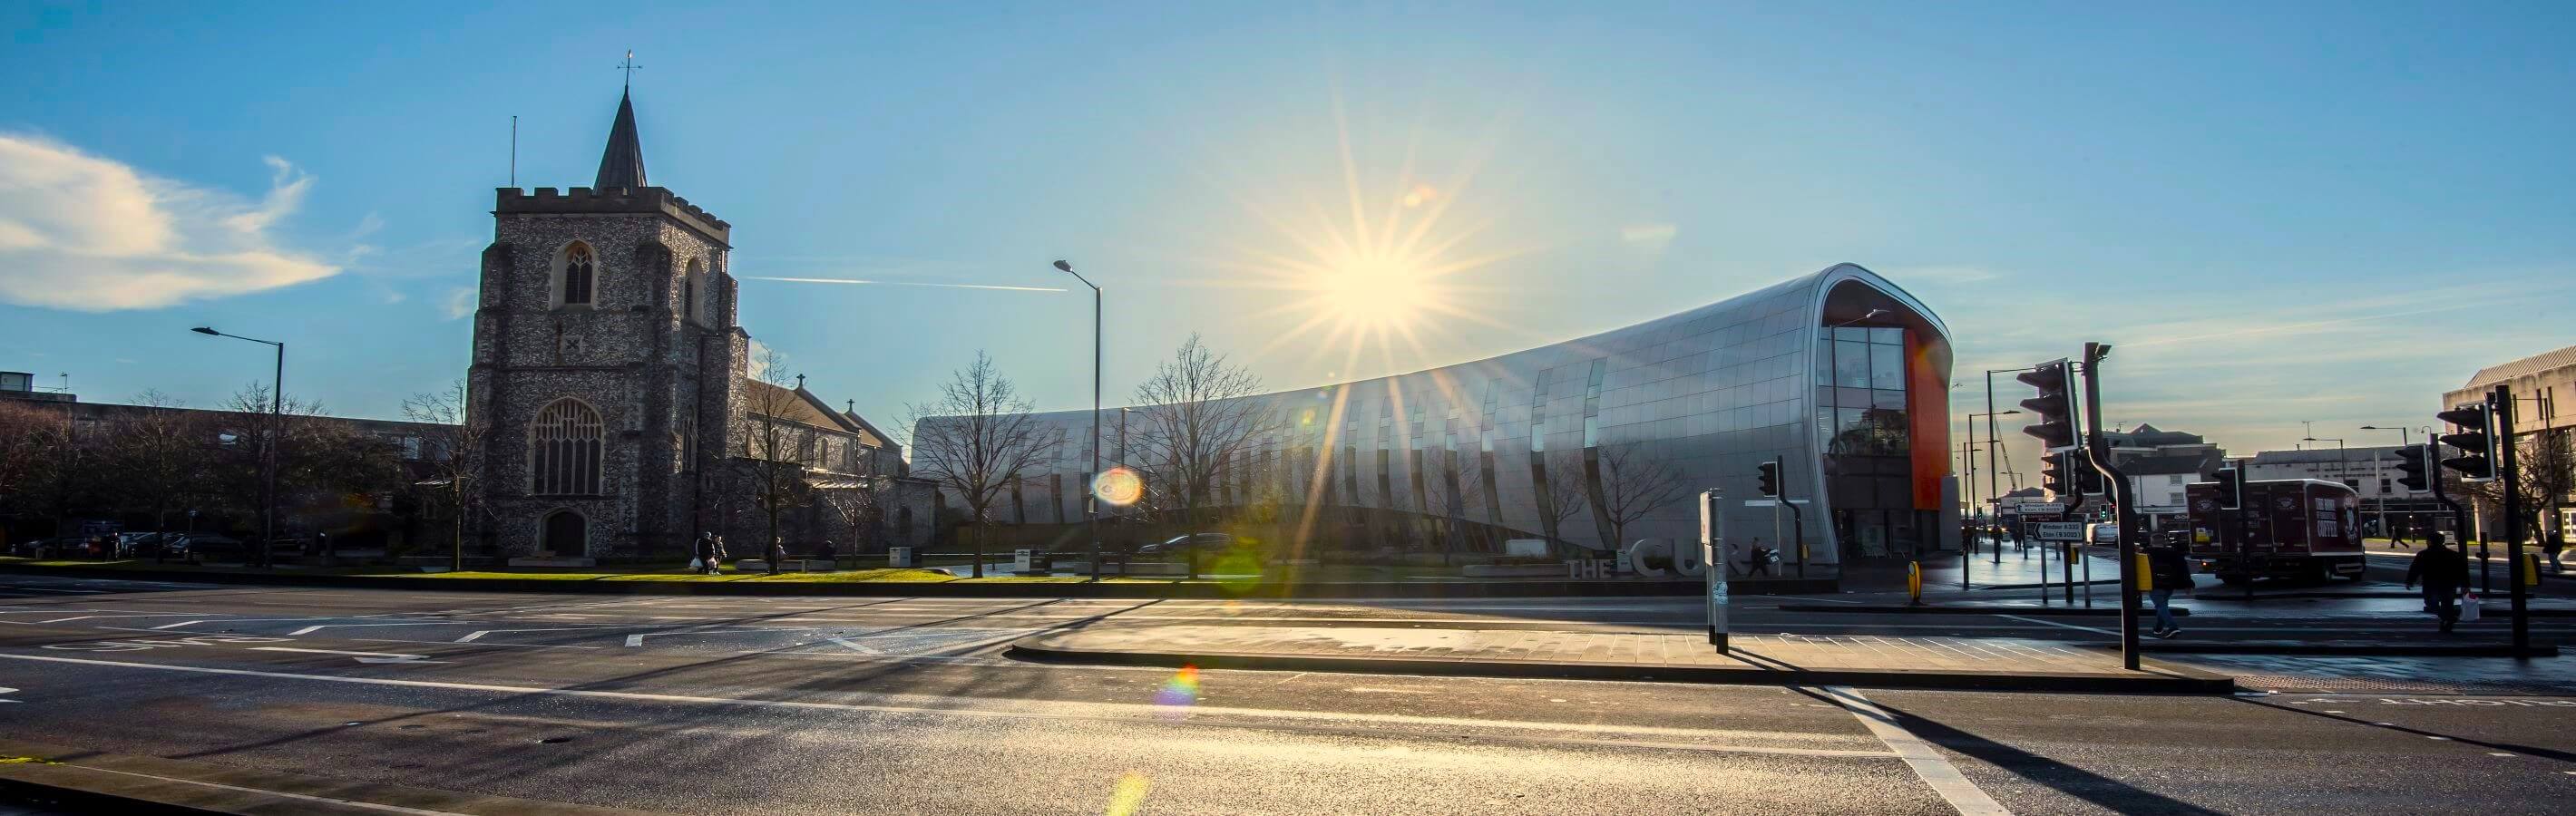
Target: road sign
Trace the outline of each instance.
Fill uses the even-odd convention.
[[[2024,503],[2005,507],[2007,511],[2022,515],[2058,514],[2064,512],[2065,508],[2062,503]]]
[[[2038,538],[2042,540],[2059,541],[2085,541],[2085,524],[2081,522],[2041,522],[2036,524]]]
[[[1780,505],[1782,501],[1771,499],[1749,499],[1744,502],[1745,507],[1774,507]],[[1803,505],[1808,504],[1809,500],[1791,499],[1785,502],[1791,505]]]

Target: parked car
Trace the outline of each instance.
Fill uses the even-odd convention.
[[[180,537],[173,545],[169,555],[173,557],[188,557],[203,561],[241,561],[248,553],[248,546],[239,539],[213,534],[193,534]]]
[[[2119,534],[2118,525],[2114,523],[2099,523],[2088,526],[2089,541],[2094,544],[2119,544]]]
[[[1179,536],[1162,542],[1146,544],[1138,549],[1139,554],[1179,554],[1190,551],[1215,552],[1232,548],[1236,543],[1236,537],[1223,533],[1198,533]]]

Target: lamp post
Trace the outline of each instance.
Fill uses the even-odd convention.
[[[1100,412],[1102,373],[1102,300],[1101,289],[1076,272],[1068,261],[1059,259],[1053,262],[1054,267],[1074,277],[1095,292],[1094,407],[1090,417],[1091,425],[1092,478],[1097,479],[1100,472]],[[1082,487],[1086,493],[1086,526],[1090,535],[1090,582],[1097,582],[1102,575],[1100,538],[1098,531],[1098,496],[1094,486],[1087,484]]]
[[[282,393],[283,342],[263,340],[224,333],[202,325],[191,330],[197,333],[212,336],[226,337],[270,345],[275,349],[271,414],[272,422],[268,443],[264,448],[262,499],[263,508],[262,541],[257,551],[258,557],[256,566],[268,567],[274,538],[277,497],[276,487],[280,448],[283,444]]]
[[[2001,468],[1994,449],[1994,417],[2002,415],[2018,415],[2024,413],[2018,409],[2009,409],[1999,412],[1993,411],[1968,414],[1968,422],[1970,441],[1973,446],[1975,421],[1979,417],[1986,417],[1989,425],[1988,454],[1987,462],[1988,490],[1986,498],[1999,511],[2001,495],[1994,490],[1995,471]],[[1962,589],[1968,589],[1968,548],[1963,547],[1962,562]],[[1978,527],[1983,531],[1994,531],[1994,517],[1990,514]],[[2000,562],[2001,544],[1999,534],[1994,544],[1996,562]],[[1970,489],[1974,490],[1974,472],[1972,468]]]
[[[2401,434],[2401,448],[2411,446],[2411,428],[2404,426],[2384,426],[2366,425],[2360,426],[2359,430],[2395,431]],[[2395,542],[2395,535],[2387,528],[2385,505],[2386,496],[2384,491],[2379,498],[2379,519],[2382,533],[2390,536],[2391,540]],[[2432,436],[2428,426],[2425,430],[2429,440]],[[2374,468],[2376,471],[2378,459],[2374,453]],[[2439,478],[2439,473],[2433,473],[2433,478]],[[2433,469],[2438,470],[2438,463],[2434,463]]]
[[[2018,368],[1985,370],[1987,413],[1989,429],[1988,439],[1989,451],[1988,493],[1999,500],[2000,494],[1996,489],[1993,470],[2001,470],[2001,463],[1993,448],[1999,444],[1998,431],[1993,417],[1999,414],[1994,411],[1994,390],[1992,377],[1998,373],[2013,373],[2034,370],[2035,366]],[[1995,564],[2001,564],[2001,549],[1998,541],[1993,560]],[[2017,409],[2011,413],[2020,413]]]

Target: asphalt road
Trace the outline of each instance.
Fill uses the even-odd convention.
[[[214,587],[0,576],[0,737],[104,751],[540,800],[685,813],[977,812],[1426,813],[2048,813],[2567,812],[2576,778],[2576,676],[2553,666],[2517,668],[2539,692],[2514,696],[2404,693],[2164,697],[1814,689],[1347,674],[1168,670],[1017,663],[998,654],[1010,639],[1051,628],[1177,623],[1670,629],[1697,625],[1688,599],[1555,599],[1346,603],[988,599],[611,597]],[[1792,615],[1764,610],[1774,599],[1747,599],[1741,630],[2096,638],[2087,620],[1996,616]],[[2385,613],[2334,609],[2195,622],[2213,637],[2406,638]],[[2279,664],[2340,682],[2434,681],[2472,664],[2321,659]]]

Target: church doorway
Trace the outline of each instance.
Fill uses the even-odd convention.
[[[546,517],[542,523],[540,549],[547,555],[555,557],[576,558],[586,555],[587,526],[585,517],[571,510],[559,510]]]

